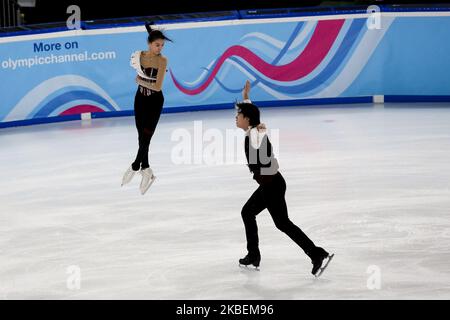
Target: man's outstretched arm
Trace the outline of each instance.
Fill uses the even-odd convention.
[[[244,100],[249,100],[248,102],[252,103],[251,102],[249,96],[250,89],[251,87],[250,82],[248,79],[245,84],[244,88],[242,92],[242,97],[243,95],[244,102],[247,102]]]

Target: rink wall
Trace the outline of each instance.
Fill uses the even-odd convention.
[[[251,97],[260,106],[293,106],[318,104],[376,102],[450,101],[450,11],[428,11],[424,12],[378,12],[304,16],[252,16],[238,11],[236,16],[210,21],[192,21],[158,24],[174,42],[166,42],[164,54],[169,60],[163,90],[165,97],[164,112],[173,112],[232,108],[235,100],[239,98],[245,79],[251,79],[253,86]],[[146,50],[146,32],[144,26],[121,26],[113,25],[86,29],[0,37],[0,127],[92,118],[133,115],[133,97],[136,91],[135,72],[128,63],[133,50]]]

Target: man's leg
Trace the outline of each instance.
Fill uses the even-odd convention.
[[[249,256],[260,256],[259,245],[258,230],[256,220],[256,216],[267,207],[266,206],[262,193],[260,186],[252,195],[248,200],[242,209],[241,214],[244,223],[246,235],[247,243],[247,248]]]
[[[285,194],[286,186],[283,178],[280,176],[273,180],[275,181],[272,184],[263,190],[264,197],[266,200],[268,210],[271,215],[276,227],[290,237],[297,245],[301,247],[306,254],[311,257],[314,253],[316,247],[312,241],[307,236],[304,232],[289,219],[287,207],[285,199]]]

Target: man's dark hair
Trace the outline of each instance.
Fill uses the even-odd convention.
[[[245,117],[249,118],[249,123],[252,127],[256,126],[260,124],[260,112],[258,108],[258,107],[251,103],[242,102],[240,103],[236,103],[235,105],[235,109],[236,107],[238,113],[242,114]]]

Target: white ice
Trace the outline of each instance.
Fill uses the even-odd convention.
[[[334,253],[335,258],[320,279],[312,278],[310,260],[287,236],[276,229],[267,210],[258,215],[262,259],[260,272],[238,267],[238,259],[245,255],[245,236],[240,214],[241,207],[257,186],[244,164],[174,164],[171,157],[176,142],[170,139],[175,129],[184,128],[193,133],[195,120],[203,120],[203,129],[234,129],[234,110],[163,114],[151,144],[150,161],[157,179],[145,196],[139,195],[139,175],[127,186],[120,188],[121,177],[134,158],[137,146],[137,136],[133,117],[98,119],[4,129],[0,129],[0,211],[0,298],[9,299],[354,299],[450,299],[450,104],[413,104],[351,105],[262,108],[263,120],[270,129],[279,129],[279,161],[288,186],[286,196],[290,217],[315,243]],[[71,265],[79,270],[79,289]]]

